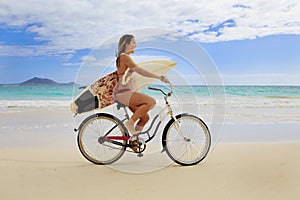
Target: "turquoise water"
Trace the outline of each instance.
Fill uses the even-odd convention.
[[[190,95],[198,97],[208,96],[212,95],[225,94],[226,96],[241,97],[282,97],[280,98],[289,97],[300,97],[300,86],[226,86],[222,87],[218,86],[209,86],[211,87],[203,86],[174,86],[174,93],[180,96],[190,96]],[[158,92],[150,92],[145,89],[144,92],[146,93],[150,93],[155,96]]]
[[[266,97],[300,97],[300,86],[225,86],[225,91],[226,95],[233,96],[251,96],[255,97],[259,96]]]
[[[300,97],[300,86],[225,86],[223,91],[222,87],[214,86],[209,87],[205,86],[174,86],[174,91],[176,95],[190,96],[194,96],[199,97],[225,93],[226,96],[238,96],[245,97],[249,96],[256,97]],[[81,90],[76,87],[73,90],[73,86],[0,86],[0,100],[71,100],[73,96],[75,96],[80,93]],[[150,91],[144,88],[143,92],[156,96],[160,94],[155,91]]]
[[[72,99],[73,91],[73,86],[0,86],[0,100],[68,100]]]

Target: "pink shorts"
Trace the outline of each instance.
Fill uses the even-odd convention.
[[[115,91],[114,98],[116,100],[123,104],[127,105],[128,107],[129,105],[129,103],[133,93],[133,91],[129,89],[123,89]]]

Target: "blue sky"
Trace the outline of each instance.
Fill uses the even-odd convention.
[[[163,2],[151,1],[128,2],[120,1],[92,1],[85,0],[41,1],[37,2],[32,0],[18,1],[12,0],[0,2],[0,83],[12,83],[21,82],[36,76],[50,78],[59,82],[65,82],[74,81],[83,62],[87,58],[91,59],[91,51],[96,48],[108,48],[102,43],[108,43],[110,48],[101,57],[105,60],[113,59],[118,37],[124,33],[134,33],[138,30],[137,44],[141,46],[145,43],[155,43],[153,38],[165,33],[165,29],[169,31],[169,39],[176,41],[176,37],[172,33],[178,33],[192,40],[203,47],[216,65],[225,84],[278,85],[300,85],[300,16],[300,2],[292,0],[274,2],[255,0],[250,2],[242,1],[225,0],[221,2],[199,0],[195,1],[189,0],[175,3],[168,0]],[[169,57],[163,53],[159,55],[159,51],[140,51],[136,56],[152,59],[153,55]],[[149,27],[158,30],[151,33],[142,30]],[[185,51],[192,55],[193,49],[185,47]],[[167,45],[159,47],[164,48],[168,49]]]

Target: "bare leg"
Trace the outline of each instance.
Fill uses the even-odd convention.
[[[138,119],[137,128],[138,130],[142,130],[142,129],[149,120],[150,117],[149,116],[147,112],[152,108],[155,106],[155,99],[147,95],[134,92],[136,93],[133,93],[130,99],[129,106],[130,109],[132,110],[133,114],[130,120],[125,124],[128,129],[132,134],[136,134],[136,132],[134,126],[135,123]]]
[[[151,109],[155,106],[155,99],[149,96],[144,94],[138,93],[134,92],[136,93],[133,93],[130,99],[129,106],[130,107],[137,107],[137,108],[134,112],[134,113],[131,118],[132,119],[134,123],[143,116]]]
[[[148,121],[149,121],[150,117],[148,113],[147,113],[143,115],[138,121],[135,127],[135,129],[137,132],[141,132]],[[139,107],[134,106],[130,106],[132,107],[129,107],[132,112],[134,113]]]

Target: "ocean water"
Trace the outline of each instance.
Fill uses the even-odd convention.
[[[69,100],[72,98],[73,92],[73,86],[0,86],[0,100]]]
[[[174,86],[174,95],[168,100],[172,106],[174,113],[188,112],[197,115],[202,119],[210,126],[217,126],[222,123],[234,125],[239,124],[263,125],[270,124],[285,124],[300,125],[300,86],[225,86],[224,88],[216,86],[209,87],[203,86]],[[15,113],[20,113],[28,111],[68,111],[72,115],[69,107],[73,98],[79,94],[82,90],[72,86],[0,86],[0,114]],[[160,92],[144,89],[143,92],[147,93],[156,99],[158,105],[151,111],[154,115],[161,109],[164,103],[162,96]],[[115,106],[109,106],[102,111],[117,114],[123,117],[123,113],[116,111]],[[76,121],[77,125],[90,113],[86,113],[82,115],[77,115]],[[160,86],[167,91],[168,88]],[[5,126],[0,123],[0,128]],[[70,128],[73,125],[69,124]]]
[[[292,104],[296,102],[297,106],[300,98],[300,86],[224,86],[224,88],[217,86],[174,86],[174,93],[177,97],[182,99],[187,103],[194,103],[194,99],[208,99],[212,96],[217,95],[224,95],[227,99],[229,104],[239,104],[241,102],[247,103],[268,105],[268,98],[270,103],[275,101],[271,99],[277,99],[276,102],[281,99],[283,103],[289,102]],[[8,108],[29,106],[33,107],[56,106],[60,107],[63,106],[69,106],[71,100],[81,92],[82,90],[77,87],[69,86],[0,86],[0,108]],[[150,91],[147,88],[142,91],[158,99],[161,95],[158,91]],[[258,100],[254,102],[250,101],[245,102],[246,97],[248,99],[254,98]],[[167,87],[159,86],[163,89],[168,91]],[[287,99],[292,99],[288,101]]]
[[[219,94],[223,94],[227,96],[239,97],[274,97],[283,98],[296,97],[300,97],[300,86],[224,86],[224,88],[217,86],[173,86],[174,93],[180,96],[187,96],[204,97]],[[0,100],[71,100],[75,96],[79,94],[82,90],[77,87],[69,86],[0,86]],[[161,94],[155,91],[149,91],[148,89],[144,89],[143,92],[151,95],[158,96]],[[156,86],[168,91],[168,87]]]

